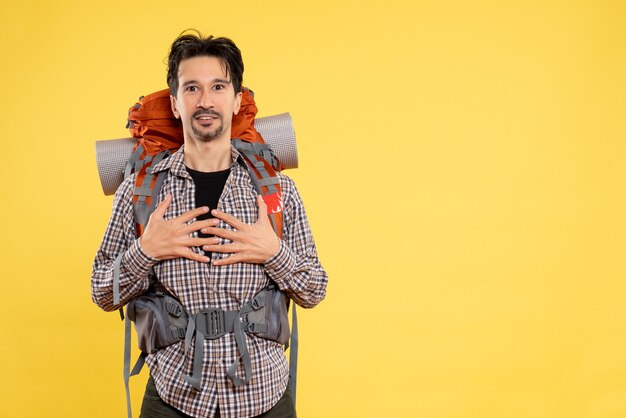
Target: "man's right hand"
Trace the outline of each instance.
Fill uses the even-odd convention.
[[[211,242],[211,238],[194,238],[190,236],[193,232],[212,225],[211,220],[197,221],[187,224],[193,219],[209,211],[208,206],[200,207],[186,212],[178,217],[168,220],[164,220],[164,215],[171,203],[173,197],[169,194],[159,204],[151,215],[149,219],[143,234],[140,238],[140,244],[142,248],[150,257],[163,260],[185,257],[200,262],[210,262],[209,257],[193,252],[191,247],[201,247]]]

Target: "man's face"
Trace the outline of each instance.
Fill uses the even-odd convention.
[[[206,142],[218,139],[230,141],[231,125],[233,115],[238,113],[240,107],[242,94],[240,93],[235,94],[233,85],[229,77],[225,73],[225,68],[219,58],[206,56],[199,56],[180,61],[178,76],[179,87],[175,98],[171,96],[172,111],[176,117],[181,119],[183,127],[185,142],[192,140]]]

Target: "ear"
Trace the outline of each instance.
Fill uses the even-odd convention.
[[[241,105],[242,97],[243,93],[241,92],[240,92],[236,94],[235,98],[235,102],[233,112],[234,115],[237,115],[240,109]]]
[[[180,114],[178,111],[175,97],[171,95],[170,94],[170,98],[171,108],[172,112],[177,119],[180,119]]]

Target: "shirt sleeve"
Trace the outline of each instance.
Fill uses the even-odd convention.
[[[283,212],[283,235],[278,252],[265,263],[265,269],[271,279],[299,305],[305,308],[315,307],[325,296],[328,277],[319,261],[315,245],[303,204],[300,196],[293,182],[290,178],[281,175],[281,187],[285,204]]]
[[[135,235],[135,223],[133,213],[132,199],[133,177],[131,176],[122,183],[116,192],[113,204],[112,214],[102,241],[96,255],[93,265],[91,280],[91,291],[93,301],[105,311],[112,311],[124,305],[134,297],[146,291],[149,285],[149,280],[148,276],[152,268],[158,261],[145,253]],[[119,284],[120,300],[118,304],[114,304],[113,291],[114,271],[115,260],[121,254],[119,273]]]

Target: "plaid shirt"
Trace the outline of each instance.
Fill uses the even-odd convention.
[[[302,202],[292,180],[278,173],[284,201],[283,222],[283,235],[278,253],[264,264],[239,263],[217,267],[209,263],[201,263],[184,258],[162,261],[151,258],[142,249],[136,236],[132,202],[134,175],[121,184],[116,193],[111,217],[93,265],[91,287],[93,301],[106,311],[114,311],[142,293],[149,287],[148,273],[153,269],[160,283],[172,294],[176,296],[190,314],[209,307],[237,311],[268,283],[268,276],[299,305],[309,309],[324,299],[327,280],[327,276],[317,257],[315,246]],[[236,388],[226,374],[227,369],[238,357],[234,334],[228,334],[218,339],[204,341],[204,356],[201,391],[194,390],[183,378],[192,373],[193,348],[185,354],[183,341],[160,350],[146,359],[160,396],[168,403],[187,414],[196,417],[213,417],[218,407],[221,417],[249,417],[258,415],[268,410],[280,399],[288,384],[288,368],[282,346],[277,343],[246,334],[247,343],[252,365],[252,377],[246,385]],[[233,147],[231,172],[219,201],[218,209],[234,216],[248,224],[256,222],[258,215],[255,191],[243,159]],[[159,195],[159,202],[169,193],[174,197],[165,215],[165,219],[175,218],[195,207],[195,185],[185,168],[182,148],[154,167],[153,171],[169,170]],[[113,266],[115,257],[123,251],[119,279],[120,305],[113,304]],[[244,376],[243,364],[240,360],[236,376]],[[220,228],[233,229],[227,223],[220,221]],[[228,255],[212,253],[213,260]],[[231,242],[221,238],[221,243]],[[198,253],[202,249],[192,248]]]

